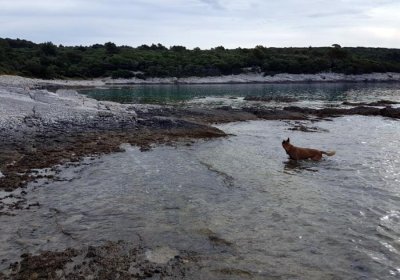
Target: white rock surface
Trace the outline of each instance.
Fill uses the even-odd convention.
[[[51,123],[61,121],[79,121],[84,122],[92,117],[102,114],[112,114],[116,116],[128,116],[131,118],[136,118],[135,107],[131,105],[127,105],[111,102],[98,101],[79,94],[74,90],[58,90],[55,94],[46,90],[42,90],[30,89],[26,87],[20,87],[12,85],[0,84],[0,128],[13,128],[23,123],[25,117],[39,117],[45,123]]]
[[[400,73],[375,73],[359,75],[348,75],[333,73],[307,74],[279,74],[272,76],[265,76],[261,73],[248,73],[237,75],[210,77],[164,78],[153,78],[142,80],[136,78],[130,79],[113,79],[109,78],[88,80],[45,80],[6,75],[0,75],[0,128],[10,128],[15,127],[22,123],[25,117],[30,116],[39,117],[46,122],[55,122],[61,120],[72,120],[85,121],[98,114],[128,115],[135,117],[135,110],[145,110],[144,105],[127,105],[91,99],[79,94],[75,90],[67,89],[61,89],[54,93],[44,90],[36,89],[44,86],[103,87],[108,85],[129,84],[201,84],[238,83],[274,83],[297,82],[355,82],[374,81],[378,82],[393,81],[400,82]]]
[[[231,75],[227,76],[205,77],[168,78],[153,78],[142,80],[134,78],[132,79],[116,79],[114,80],[109,78],[102,80],[107,84],[136,84],[140,83],[157,84],[163,83],[164,84],[212,84],[235,83],[277,83],[308,82],[353,82],[376,81],[400,81],[400,73],[375,73],[359,75],[349,75],[334,73],[306,74],[287,74],[285,73],[272,76],[265,76],[261,73],[246,73],[248,74]]]
[[[6,75],[0,75],[0,85],[7,86],[13,86],[29,88],[29,87],[38,86],[54,85],[61,86],[101,86],[105,84],[104,80],[99,79],[87,80],[46,80],[31,78],[27,78],[18,76]]]
[[[46,80],[27,78],[18,76],[4,75],[0,75],[0,85],[15,86],[25,88],[50,85],[57,86],[101,87],[107,85],[132,84],[207,84],[230,83],[270,83],[313,82],[355,82],[374,81],[378,82],[395,81],[400,82],[400,73],[389,73],[376,73],[357,75],[348,75],[336,73],[302,74],[290,74],[284,73],[271,76],[264,76],[263,73],[250,73],[235,75],[208,77],[194,77],[178,78],[174,77],[166,78],[149,78],[145,80],[136,78],[126,79],[115,79],[109,78],[86,80]]]

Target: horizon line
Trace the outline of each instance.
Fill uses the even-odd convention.
[[[321,46],[314,46],[310,45],[306,46],[279,46],[281,47],[275,46],[267,46],[260,44],[258,44],[252,47],[242,47],[240,46],[232,48],[233,47],[227,47],[220,45],[213,47],[208,48],[194,47],[188,47],[184,45],[177,44],[169,46],[167,46],[159,42],[155,43],[153,42],[148,44],[144,43],[140,45],[135,46],[124,44],[118,44],[111,41],[107,41],[103,43],[85,44],[74,45],[70,44],[55,43],[52,41],[46,41],[40,42],[32,40],[27,39],[19,38],[0,37],[0,39],[8,40],[21,40],[31,42],[38,45],[40,44],[51,43],[58,47],[91,47],[97,45],[103,45],[107,43],[112,43],[119,47],[123,47],[138,48],[142,46],[147,46],[151,47],[153,45],[157,46],[160,45],[168,49],[175,47],[184,47],[188,50],[193,50],[198,48],[201,50],[211,50],[222,47],[227,50],[244,49],[254,49],[258,47],[269,48],[274,48],[278,49],[282,48],[331,48],[337,45],[343,48],[364,48],[387,49],[400,49],[400,48],[391,47],[361,46],[344,46],[340,44],[336,43],[332,43],[331,45]]]

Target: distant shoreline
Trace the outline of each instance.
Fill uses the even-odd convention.
[[[42,87],[98,87],[117,86],[140,85],[179,85],[192,84],[196,85],[203,84],[272,84],[309,83],[359,83],[400,82],[400,73],[395,73],[389,72],[387,73],[377,73],[354,75],[348,75],[336,73],[302,74],[290,74],[284,73],[271,76],[269,75],[265,76],[261,73],[256,73],[222,76],[198,77],[192,77],[178,78],[174,77],[164,78],[154,78],[140,79],[136,78],[126,79],[113,79],[109,77],[89,80],[61,80],[63,79],[48,80],[8,75],[0,75],[0,85],[7,86]]]
[[[234,108],[230,106],[210,107],[192,104],[185,106],[152,105],[146,104],[123,104],[107,101],[99,101],[78,93],[78,87],[106,87],[104,80],[69,81],[61,80],[41,80],[12,76],[0,76],[0,190],[14,190],[37,178],[29,171],[45,168],[68,161],[76,161],[86,156],[115,152],[120,150],[120,144],[127,143],[138,146],[145,150],[156,144],[172,143],[176,141],[191,141],[195,139],[205,139],[227,136],[212,124],[252,120],[291,120],[304,121],[348,115],[379,116],[400,120],[400,107],[394,107],[395,101],[381,100],[373,103],[349,102],[340,107],[312,108],[295,106],[290,99],[271,100],[267,99],[246,99],[251,102],[242,107]],[[259,103],[272,101],[284,102],[284,107],[262,107]],[[65,87],[75,87],[75,89],[65,89]],[[308,129],[301,127],[296,129]]]

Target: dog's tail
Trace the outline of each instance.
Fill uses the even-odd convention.
[[[330,151],[324,152],[326,151],[321,151],[323,155],[324,154],[328,156],[332,156],[335,155],[336,152],[334,151]]]

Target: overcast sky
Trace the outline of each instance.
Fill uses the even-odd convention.
[[[0,37],[20,38],[38,42],[52,41],[57,44],[70,45],[88,45],[111,41],[119,45],[137,46],[142,44],[161,43],[166,46],[181,45],[189,47],[211,48],[222,45],[228,48],[251,47],[258,45],[281,47],[298,46],[329,46],[335,43],[345,46],[363,46],[400,48],[400,0],[234,0],[80,0],[0,0]]]

